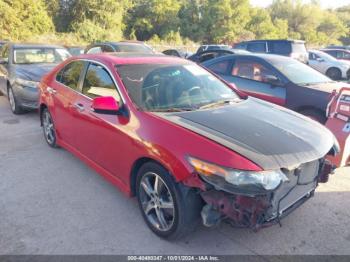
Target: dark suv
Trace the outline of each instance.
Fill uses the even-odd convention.
[[[236,44],[233,47],[237,49],[243,49],[251,52],[258,53],[265,53],[281,55],[290,57],[298,60],[304,63],[308,63],[308,54],[305,46],[305,42],[300,40],[255,40],[251,41],[247,41]]]

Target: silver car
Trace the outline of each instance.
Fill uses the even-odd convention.
[[[71,56],[67,50],[64,47],[51,45],[27,44],[6,43],[2,49],[0,59],[0,93],[8,97],[10,103],[11,109],[14,114],[19,114],[24,112],[27,110],[36,109],[38,105],[38,85],[42,77],[52,69],[59,63]]]

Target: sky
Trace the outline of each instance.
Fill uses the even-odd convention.
[[[322,7],[327,8],[336,8],[344,5],[348,5],[350,4],[350,0],[319,0],[321,4]],[[265,7],[272,3],[272,0],[250,0],[251,4],[255,6]],[[306,2],[308,2],[308,0],[303,0]]]

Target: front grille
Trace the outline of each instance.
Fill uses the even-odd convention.
[[[301,166],[291,171],[283,170],[289,180],[288,182],[284,182],[273,194],[272,199],[272,207],[268,211],[266,215],[268,221],[269,220],[273,219],[280,215],[290,207],[301,199],[313,192],[317,185],[317,179],[320,166],[320,162],[318,160],[302,164]]]

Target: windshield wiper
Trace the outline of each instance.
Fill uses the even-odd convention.
[[[204,105],[198,108],[201,109],[206,109],[218,106],[234,103],[236,103],[240,101],[240,99],[232,99],[228,100],[221,100],[211,103]]]
[[[195,108],[185,107],[187,108],[181,108],[173,107],[175,108],[171,108],[157,109],[153,109],[149,111],[156,112],[176,112],[191,111],[195,110]]]

